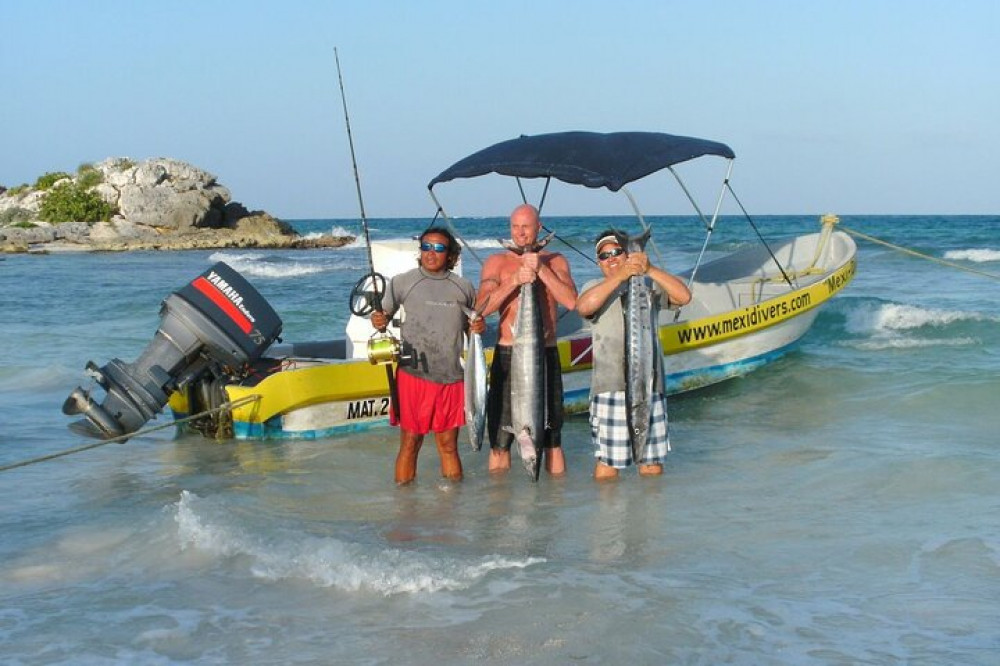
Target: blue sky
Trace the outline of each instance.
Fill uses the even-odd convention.
[[[726,142],[737,154],[732,183],[744,204],[754,214],[821,214],[1000,213],[995,154],[1000,144],[1000,3],[993,0],[640,1],[492,2],[441,0],[367,2],[191,0],[157,3],[128,0],[0,0],[4,28],[0,46],[0,184],[10,186],[110,156],[174,157],[211,171],[245,205],[287,218],[353,218],[359,211],[332,49],[339,50],[366,211],[369,217],[432,216],[426,184],[433,176],[472,151],[520,135],[569,130],[644,130],[696,136]],[[453,215],[505,215],[517,201],[516,185],[499,178],[487,183],[444,184],[437,192]],[[619,197],[597,198],[579,188],[552,189],[546,205],[549,214],[627,213]],[[642,183],[639,199],[646,213],[688,213],[675,190]],[[706,176],[693,164],[696,186]]]

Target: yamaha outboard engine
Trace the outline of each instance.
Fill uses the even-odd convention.
[[[100,405],[86,391],[78,386],[62,406],[66,415],[83,414],[87,420],[78,422],[81,430],[91,436],[103,438],[119,437],[136,431],[160,412],[173,391],[195,379],[214,362],[236,370],[254,361],[278,338],[282,327],[280,317],[263,298],[239,273],[220,261],[189,284],[168,296],[161,305],[161,323],[152,341],[134,363],[126,363],[116,358],[100,369],[91,361],[85,367],[107,394]]]

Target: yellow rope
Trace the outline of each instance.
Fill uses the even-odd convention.
[[[904,253],[941,264],[949,267],[954,268],[997,280],[1000,280],[1000,275],[990,273],[965,266],[929,255],[896,245],[851,229],[841,225],[841,229],[850,234]]]
[[[113,443],[123,443],[128,439],[170,427],[216,413],[231,409],[253,401],[259,400],[261,396],[256,393],[242,398],[238,400],[225,403],[215,408],[166,423],[112,438],[23,461],[6,465],[0,467],[1,472],[85,451]]]

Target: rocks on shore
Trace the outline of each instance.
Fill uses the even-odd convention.
[[[232,200],[229,190],[218,183],[214,175],[179,160],[158,158],[135,163],[125,158],[110,158],[92,167],[101,174],[101,182],[90,188],[116,211],[109,222],[68,222],[53,224],[39,220],[38,215],[47,192],[27,187],[0,193],[0,216],[20,221],[18,225],[0,226],[0,252],[36,252],[76,250],[112,251],[235,248],[307,248],[338,247],[353,241],[353,237],[300,235],[288,224],[262,211],[249,211],[241,204]],[[53,188],[76,177],[55,183]]]

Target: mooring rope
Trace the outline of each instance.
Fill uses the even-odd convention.
[[[885,246],[903,253],[944,265],[953,268],[990,278],[996,280],[1000,280],[1000,275],[990,273],[949,261],[894,244],[889,242],[840,225],[839,225],[842,230],[850,234],[877,244]]]
[[[216,413],[232,409],[257,400],[262,397],[258,394],[253,394],[202,412],[148,428],[112,438],[38,457],[6,465],[0,466],[0,472],[11,470],[89,450],[112,443],[123,443],[129,439],[210,415]]]

